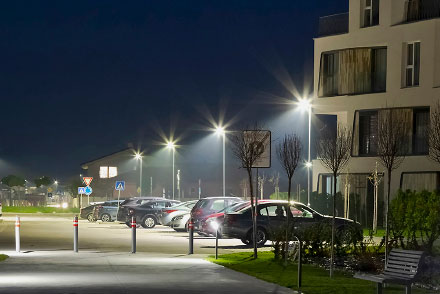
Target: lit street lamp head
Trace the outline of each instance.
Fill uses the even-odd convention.
[[[223,135],[225,134],[225,130],[224,127],[219,127],[221,126],[217,127],[216,128],[215,133],[218,135]]]
[[[58,185],[58,181],[56,179],[54,183],[56,185]]]
[[[136,153],[135,156],[136,159],[139,160],[143,157],[142,156],[140,153]]]
[[[311,101],[310,99],[303,98],[298,100],[297,104],[300,109],[304,111],[308,111],[310,110],[312,106]]]
[[[175,144],[172,142],[170,140],[167,144],[167,148],[170,149],[174,149],[175,148]]]
[[[312,167],[312,163],[310,162],[306,162],[306,164],[305,164],[307,168],[311,168]]]

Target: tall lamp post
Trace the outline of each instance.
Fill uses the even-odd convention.
[[[142,196],[142,168],[143,170],[142,155],[140,153],[136,153],[135,158],[140,161],[140,181],[139,192],[139,196]]]
[[[308,99],[303,98],[298,101],[298,105],[301,110],[309,112],[308,113],[308,161],[306,162],[307,172],[307,182],[308,180],[307,187],[307,204],[310,208],[310,169],[312,168],[311,155],[311,117],[312,105],[310,100]]]
[[[173,201],[175,198],[175,146],[174,142],[169,141],[167,144],[167,148],[172,150],[172,193]]]
[[[222,136],[223,144],[223,196],[226,196],[225,185],[225,131],[224,127],[219,127],[221,126],[217,127],[215,132],[216,132],[217,135]]]

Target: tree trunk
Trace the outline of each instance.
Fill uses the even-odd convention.
[[[256,259],[258,257],[257,248],[255,240],[256,221],[255,214],[254,200],[253,193],[252,173],[252,169],[248,168],[247,170],[248,174],[250,195],[251,209],[251,214],[253,226],[253,232],[251,237],[251,241],[250,239],[249,242],[253,242],[254,250],[254,259]]]
[[[388,169],[388,173],[387,190],[387,196],[385,220],[385,226],[386,230],[385,235],[385,264],[386,264],[388,260],[389,246],[388,247],[389,239],[389,218],[388,218],[390,199],[390,195],[391,175],[391,169]]]
[[[333,176],[334,176],[333,191],[333,208],[332,225],[332,229],[331,246],[331,250],[330,269],[330,278],[333,278],[334,257],[334,253],[335,233],[335,224],[336,204],[336,195],[337,177],[337,173],[334,173]]]
[[[290,205],[289,207],[291,196],[291,182],[292,178],[290,176],[288,183],[288,204],[286,214],[286,227],[285,252],[285,265],[287,266],[288,251],[289,239],[288,235],[289,227],[290,210]]]

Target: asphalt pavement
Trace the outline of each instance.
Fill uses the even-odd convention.
[[[73,223],[71,218],[48,215],[27,215],[21,217],[21,253],[15,253],[14,227],[15,217],[11,215],[4,215],[0,220],[0,252],[11,256],[5,261],[0,263],[0,293],[168,293],[295,293],[289,289],[259,280],[208,262],[203,258],[214,253],[215,239],[195,236],[194,255],[188,255],[188,234],[175,232],[167,227],[159,226],[150,230],[141,228],[137,230],[137,253],[131,255],[131,231],[125,224],[113,223],[89,223],[82,219],[79,223],[79,253],[73,253]],[[220,240],[219,253],[250,251],[239,240]],[[270,250],[269,246],[262,250]]]

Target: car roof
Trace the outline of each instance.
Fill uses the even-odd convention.
[[[213,196],[211,197],[205,197],[200,199],[200,200],[213,199],[235,199],[242,200],[241,198],[234,196]]]

